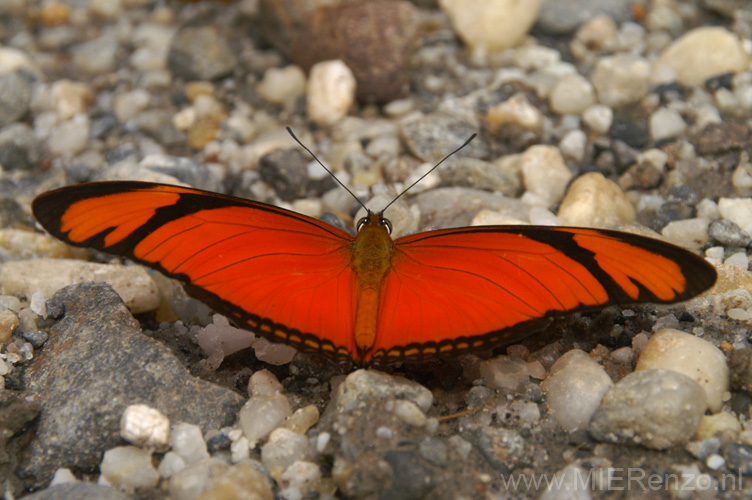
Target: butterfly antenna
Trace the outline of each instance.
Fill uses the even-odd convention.
[[[388,204],[382,209],[381,213],[385,212],[387,208],[394,203],[402,196],[431,173],[449,158],[464,148],[473,140],[477,137],[477,133],[473,133],[464,143],[453,151],[448,154],[440,161],[427,172],[414,182],[406,188],[398,195]]]
[[[287,132],[290,134],[293,139],[297,142],[299,146],[303,148],[332,178],[354,198],[369,214],[370,212],[363,202],[342,182],[334,175],[332,171],[325,166],[309,148],[298,139],[290,127],[286,127]]]

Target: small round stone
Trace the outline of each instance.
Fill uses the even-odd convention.
[[[666,328],[656,332],[650,339],[640,354],[635,370],[664,369],[683,374],[698,383],[706,393],[707,405],[710,410],[715,412],[719,411],[722,405],[724,394],[729,388],[729,369],[726,363],[726,357],[719,349],[709,342],[701,338],[675,329]]]
[[[550,374],[540,385],[546,394],[546,400],[550,411],[563,429],[570,431],[587,428],[588,423],[598,407],[604,394],[613,386],[613,382],[602,366],[584,352],[576,349],[568,352],[559,358],[552,366]]]
[[[589,424],[589,432],[596,440],[615,443],[629,443],[638,444],[655,449],[664,449],[687,442],[691,439],[699,425],[706,408],[705,393],[699,385],[688,377],[677,372],[666,370],[651,369],[636,371],[623,378],[607,392]]]

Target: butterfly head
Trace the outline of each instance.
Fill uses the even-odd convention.
[[[359,220],[356,226],[357,232],[361,232],[365,227],[374,227],[379,226],[384,228],[388,234],[392,234],[392,224],[390,220],[383,216],[383,212],[374,213],[369,211],[367,215]]]

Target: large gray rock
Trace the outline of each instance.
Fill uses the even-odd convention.
[[[25,374],[25,397],[42,405],[37,431],[23,457],[18,471],[27,481],[27,486],[38,487],[45,484],[59,467],[67,467],[81,472],[97,470],[103,451],[123,443],[119,434],[119,421],[124,410],[130,404],[143,403],[158,409],[172,421],[196,424],[204,431],[232,424],[245,399],[234,392],[191,376],[179,360],[162,344],[142,334],[138,324],[110,285],[99,283],[83,283],[60,290],[51,300],[48,309],[62,311],[59,321],[51,327],[49,340],[30,363]]]

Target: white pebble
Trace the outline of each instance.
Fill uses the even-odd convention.
[[[742,43],[736,35],[722,27],[700,27],[686,33],[671,44],[656,60],[653,67],[653,83],[665,83],[675,78],[680,83],[687,85],[701,85],[707,78],[726,73],[737,73],[748,69],[750,58]]]
[[[507,391],[515,391],[519,389],[522,384],[529,381],[529,376],[527,364],[524,360],[506,355],[501,355],[494,358],[481,362],[480,367],[480,375],[486,383],[487,387],[494,389],[499,389]]]
[[[113,111],[120,123],[124,123],[135,117],[149,106],[151,100],[151,96],[146,90],[140,89],[136,89],[129,92],[117,95],[113,100]]]
[[[30,310],[39,316],[43,318],[47,318],[47,312],[46,299],[43,293],[39,292],[34,292],[30,298],[29,307]]]
[[[720,198],[718,202],[718,211],[722,218],[736,223],[741,229],[752,235],[752,198]]]
[[[578,162],[582,162],[585,155],[587,143],[587,136],[582,130],[577,129],[569,132],[563,137],[559,144],[559,148],[564,156]]]
[[[355,100],[356,82],[354,75],[344,62],[337,60],[332,61],[324,61],[316,64],[311,68],[307,92],[307,109],[308,117],[317,124],[324,126],[332,125],[347,115]]]
[[[570,431],[586,428],[591,418],[597,409],[604,394],[614,385],[604,368],[583,351],[575,349],[568,352],[559,358],[551,368],[549,376],[540,384],[546,394],[548,407],[555,419],[565,430]]]
[[[680,114],[676,110],[661,107],[651,115],[649,124],[651,135],[654,141],[658,141],[671,138],[676,137],[682,134],[686,128],[686,124]]]
[[[255,447],[256,443],[265,437],[276,428],[281,426],[284,422],[292,413],[290,405],[286,397],[281,394],[276,394],[269,396],[255,396],[248,400],[238,413],[238,421],[239,425],[248,439],[251,447]]]
[[[303,70],[299,67],[295,65],[289,65],[282,68],[272,67],[266,70],[262,79],[257,88],[260,96],[271,103],[282,104],[301,95],[305,92],[306,79]]]
[[[600,104],[595,104],[595,105],[588,107],[582,114],[583,123],[596,133],[605,134],[610,130],[613,120],[613,111],[610,107]]]
[[[498,52],[513,47],[521,42],[537,18],[540,7],[541,0],[527,0],[523,2],[516,0],[440,0],[439,5],[449,18],[454,30],[463,41],[469,46],[474,58],[479,61],[485,60],[488,54]]]
[[[285,428],[278,428],[270,433],[267,443],[261,447],[261,461],[266,467],[271,469],[278,467],[284,469],[290,466],[297,460],[310,458],[310,451],[308,438],[304,435],[297,433]]]
[[[123,439],[137,446],[149,449],[161,449],[168,445],[170,437],[170,423],[169,419],[157,410],[146,405],[140,404],[134,404],[127,407],[123,413],[120,422],[120,434]]]
[[[559,208],[558,216],[563,225],[607,228],[619,224],[634,222],[636,218],[636,213],[630,200],[618,185],[597,172],[591,172],[578,177],[571,185]]]
[[[394,412],[397,417],[404,422],[414,427],[422,427],[426,424],[427,419],[424,413],[416,404],[411,401],[405,400],[396,400],[394,408]]]
[[[644,59],[638,56],[629,54],[618,54],[600,59],[593,70],[592,79],[600,103],[611,108],[616,108],[639,101],[650,91],[650,64]]]
[[[50,487],[61,484],[65,484],[74,483],[78,482],[77,478],[75,477],[70,469],[63,467],[56,470],[52,479],[49,485]]]
[[[307,492],[313,489],[321,479],[322,476],[318,465],[305,461],[297,461],[287,468],[280,478],[282,482],[283,487],[288,488],[294,488],[302,492]]]
[[[695,218],[669,222],[660,232],[666,239],[675,244],[687,248],[697,250],[701,249],[707,242],[709,238],[708,233],[709,220],[701,218]]]
[[[650,339],[640,354],[635,370],[660,369],[671,370],[686,375],[700,385],[705,391],[708,408],[714,412],[719,411],[722,405],[724,394],[728,390],[729,378],[729,372],[725,356],[719,349],[709,342],[690,334],[677,330],[666,328],[655,333]]]
[[[244,436],[242,436],[232,442],[230,447],[231,459],[232,462],[235,463],[248,459],[250,456],[250,441]]]
[[[706,462],[705,461],[707,467],[712,470],[717,470],[725,465],[726,461],[722,456],[716,453],[711,455],[707,457]]]
[[[571,172],[557,148],[553,146],[541,145],[536,145],[529,148],[521,155],[520,162],[525,190],[541,197],[549,207],[554,205],[560,201],[572,176]]]
[[[745,252],[737,252],[727,258],[724,262],[724,264],[734,265],[741,268],[745,269],[745,270],[749,268],[749,258]]]
[[[182,470],[186,467],[186,463],[179,455],[171,451],[165,454],[157,469],[160,476],[165,479],[168,479],[178,472]]]
[[[248,390],[249,396],[271,396],[283,393],[284,389],[282,385],[274,374],[273,374],[268,370],[264,369],[253,373],[249,381]]]
[[[152,465],[151,452],[132,446],[122,446],[105,451],[100,467],[101,477],[108,484],[116,488],[120,488],[131,491],[137,488],[147,488],[156,486],[159,480],[159,475]]]
[[[52,130],[47,145],[50,151],[54,155],[75,155],[83,151],[88,144],[90,125],[89,117],[85,114],[78,114],[69,120],[62,123]]]
[[[578,115],[585,111],[589,106],[595,104],[595,95],[593,86],[587,79],[578,74],[564,75],[553,87],[549,96],[549,100],[553,111],[561,115],[570,114]]]
[[[172,427],[171,439],[172,451],[179,455],[187,464],[193,464],[209,456],[203,436],[199,427],[195,425],[186,423],[178,423]]]

